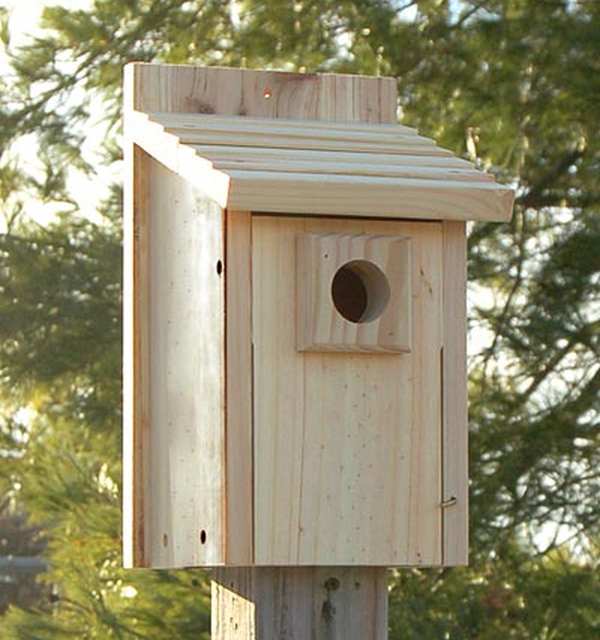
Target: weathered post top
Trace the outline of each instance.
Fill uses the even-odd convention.
[[[508,221],[514,194],[464,160],[396,121],[396,92],[394,79],[140,64],[126,68],[125,91],[126,188],[125,295],[124,553],[126,566],[415,566],[463,564],[467,559],[466,291],[466,220]]]

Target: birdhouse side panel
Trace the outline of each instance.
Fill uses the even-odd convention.
[[[125,350],[133,350],[133,413],[125,418],[125,482],[132,482],[133,502],[124,506],[125,530],[134,531],[133,565],[160,568],[223,564],[224,560],[224,355],[224,234],[223,211],[188,183],[146,154],[138,155],[133,208],[134,252],[132,290],[127,294],[134,297],[133,344],[125,344]]]
[[[253,267],[255,560],[257,565],[436,565],[442,562],[441,465],[442,412],[441,401],[442,295],[442,223],[420,223],[262,216],[252,216]],[[410,241],[410,268],[397,272],[410,277],[411,301],[396,312],[412,314],[411,352],[391,353],[299,351],[297,335],[300,314],[297,305],[297,245],[303,234],[335,234],[403,237]],[[361,296],[351,296],[345,301],[343,290],[339,302],[341,313],[370,313],[368,301],[362,310],[351,307]],[[361,263],[353,277],[350,267],[345,285],[352,286],[354,276],[367,273],[368,256],[353,255],[350,263]],[[403,305],[403,297],[393,295],[408,284],[391,279],[388,303]],[[331,298],[322,295],[317,306],[335,305],[333,279],[330,284]]]

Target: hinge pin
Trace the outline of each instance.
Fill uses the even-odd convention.
[[[441,508],[447,508],[453,506],[457,504],[457,499],[455,496],[451,496],[451,497],[441,502]]]

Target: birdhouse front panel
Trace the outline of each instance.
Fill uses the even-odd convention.
[[[351,564],[371,565],[440,564],[442,551],[442,460],[443,236],[441,223],[333,219],[253,215],[252,220],[252,271],[253,313],[255,560],[256,564]]]

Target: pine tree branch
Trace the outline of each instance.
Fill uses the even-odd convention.
[[[541,204],[544,200],[544,192],[553,185],[558,178],[564,175],[575,162],[583,157],[586,152],[586,148],[577,148],[567,154],[557,162],[555,166],[549,171],[525,194],[516,199],[515,203],[524,208],[538,208],[541,206],[549,206],[549,204]]]

